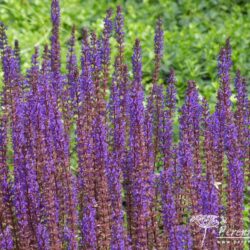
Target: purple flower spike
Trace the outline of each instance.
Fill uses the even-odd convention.
[[[96,229],[97,235],[98,247],[100,248],[102,246],[107,249],[110,245],[110,225],[111,221],[110,214],[110,197],[108,186],[108,170],[109,166],[108,155],[107,130],[104,117],[101,113],[95,115],[94,121],[95,126],[93,130],[92,138],[94,146],[94,160],[95,182],[95,196],[97,203],[97,230]]]
[[[77,110],[78,115],[77,120],[77,127],[76,131],[77,139],[78,169],[77,183],[78,197],[80,233],[81,237],[80,247],[88,249],[97,249],[97,236],[96,213],[95,184],[94,154],[94,150],[95,150],[92,136],[94,132],[93,125],[94,127],[94,112],[93,107],[95,103],[95,90],[93,82],[91,67],[91,57],[87,31],[83,30],[82,52],[82,56],[81,60],[82,70],[80,77],[78,91],[79,89],[78,98],[79,98]]]
[[[0,231],[0,248],[4,250],[10,250],[14,249],[14,243],[12,238],[11,231],[10,227],[7,227],[3,232],[1,228]]]
[[[82,246],[83,244],[84,249],[88,249],[93,250],[97,249],[96,227],[95,221],[96,213],[96,212],[94,200],[93,202],[92,200],[88,201],[86,199],[85,203],[84,212],[83,210],[84,215],[82,221],[81,229],[83,233]]]
[[[20,49],[18,40],[15,40],[14,47],[14,53],[18,66],[18,70],[20,73],[21,69],[21,62],[20,53]]]
[[[236,125],[237,126],[238,134],[239,145],[241,149],[240,151],[241,155],[240,156],[243,161],[247,161],[247,151],[249,142],[245,139],[248,138],[248,133],[249,133],[247,128],[248,126],[248,115],[249,111],[248,106],[248,98],[247,94],[246,81],[245,79],[241,77],[240,71],[238,69],[236,76],[235,82],[235,86],[237,93],[236,97],[237,101],[237,109],[234,116]]]
[[[109,184],[111,200],[112,208],[112,228],[111,249],[124,249],[125,247],[123,220],[122,201],[122,188],[121,183],[122,171],[121,167],[125,161],[125,131],[125,120],[122,119],[122,108],[118,90],[117,86],[114,82],[111,87],[111,94],[109,107],[110,113],[110,121],[115,127],[110,129],[110,135],[112,139],[111,146],[112,144],[112,151],[110,154],[110,164],[108,173],[109,179]]]
[[[154,42],[155,46],[154,50],[155,54],[155,67],[153,77],[153,84],[156,84],[158,80],[159,76],[160,66],[161,60],[163,56],[164,37],[163,27],[163,23],[162,19],[158,19],[156,26]]]
[[[67,71],[68,69],[67,78],[67,83],[65,87],[65,96],[67,101],[67,105],[65,107],[64,117],[66,114],[66,120],[70,121],[69,122],[69,126],[71,125],[73,121],[72,120],[75,113],[76,115],[77,101],[77,96],[78,92],[77,88],[79,77],[79,70],[77,64],[77,58],[75,52],[75,26],[73,26],[71,36],[68,43],[67,65]]]
[[[176,237],[177,244],[177,248],[170,248],[170,250],[174,250],[175,249],[180,250],[185,249],[189,250],[193,249],[193,243],[191,233],[189,229],[190,228],[185,225],[179,225],[176,230],[177,234]]]
[[[176,95],[177,93],[175,85],[176,81],[175,77],[175,73],[173,68],[171,68],[169,78],[167,82],[168,84],[166,96],[166,107],[168,108],[171,118],[173,115],[173,113],[176,107],[176,101],[177,103]]]
[[[199,200],[201,195],[199,193],[202,169],[201,161],[200,156],[200,129],[202,110],[201,106],[199,102],[198,93],[195,82],[190,80],[188,83],[188,89],[187,87],[185,102],[181,109],[181,115],[179,119],[180,127],[179,159],[180,168],[181,174],[182,185],[185,187],[183,191],[184,191],[186,199],[188,199],[188,204],[184,209],[185,211],[192,209],[192,214],[200,213],[201,211]],[[194,236],[194,246],[198,248],[199,240],[199,234],[196,232]]]
[[[134,49],[134,53],[132,59],[133,67],[134,79],[131,90],[130,109],[130,123],[131,127],[130,134],[130,150],[132,165],[131,185],[132,199],[132,238],[133,246],[137,249],[143,249],[147,248],[147,236],[146,232],[147,224],[147,220],[149,216],[149,199],[150,195],[147,191],[149,190],[149,175],[150,173],[147,165],[146,164],[146,150],[144,128],[144,108],[143,104],[144,98],[143,91],[141,83],[142,74],[141,55],[141,49],[139,40],[137,39],[135,43]]]
[[[174,190],[175,184],[174,170],[171,166],[166,170],[162,171],[160,179],[160,190],[162,201],[162,207],[164,234],[164,238],[168,238],[168,240],[165,246],[168,249],[174,249],[178,246],[176,240],[176,236],[177,216],[177,212],[175,202]]]
[[[59,35],[60,17],[60,10],[59,1],[57,0],[52,0],[51,7],[51,17],[53,28],[52,27],[51,46],[51,57],[52,69],[55,73],[59,71],[60,69],[60,50]]]
[[[232,66],[231,55],[231,50],[230,41],[231,40],[227,39],[225,47],[222,48],[219,55],[218,62],[218,73],[220,80],[221,84],[220,89],[218,93],[218,101],[222,103],[221,104],[223,108],[221,109],[225,109],[225,112],[229,112],[231,105],[230,96],[231,98],[230,79],[230,70]]]
[[[50,243],[49,238],[49,234],[46,226],[45,225],[40,223],[39,225],[38,223],[37,230],[38,247],[38,249],[40,249],[49,250],[50,248],[49,241]]]
[[[51,66],[54,77],[54,83],[53,81],[54,89],[55,89],[58,96],[58,97],[61,96],[61,91],[62,93],[63,87],[62,80],[60,74],[61,67],[60,48],[59,34],[60,18],[60,11],[59,0],[52,0],[51,7],[51,15],[52,25],[51,46]]]
[[[5,50],[6,46],[8,45],[8,41],[6,33],[6,27],[1,21],[0,24],[0,46],[1,54],[3,57]]]
[[[183,138],[187,139],[187,143],[190,144],[190,148],[192,155],[194,166],[194,171],[198,178],[201,173],[200,150],[200,125],[202,112],[202,108],[199,102],[199,95],[194,81],[189,81],[188,84],[188,88],[186,94],[186,98],[184,106],[182,108],[182,115],[180,118],[180,129],[181,133],[180,135],[181,139]]]
[[[39,55],[39,51],[38,47],[35,47],[35,51],[33,55],[32,54],[31,65],[32,65],[30,69],[27,70],[28,85],[29,85],[31,90],[33,93],[33,95],[37,95],[38,82],[39,72],[39,67],[38,63]]]
[[[243,223],[242,219],[243,203],[244,177],[243,166],[243,162],[242,155],[245,154],[241,150],[242,148],[240,143],[239,136],[237,126],[237,122],[235,122],[233,113],[231,109],[231,103],[230,99],[231,95],[230,82],[230,77],[229,72],[232,65],[231,58],[231,48],[230,43],[228,38],[225,46],[220,52],[218,69],[220,78],[220,88],[218,92],[217,115],[218,115],[219,125],[221,130],[220,135],[221,140],[224,145],[224,151],[228,161],[228,168],[229,174],[227,182],[228,182],[227,191],[228,195],[227,200],[227,218],[228,224],[232,226],[237,224],[237,229],[242,231]],[[239,98],[240,92],[238,87],[240,86],[240,77],[238,72],[237,77],[237,81],[236,88],[238,91],[237,97]]]
[[[118,6],[117,9],[115,21],[115,25],[116,39],[118,44],[119,56],[122,56],[124,51],[124,18],[122,12],[122,7],[120,6]]]
[[[109,79],[110,55],[111,50],[110,45],[110,38],[112,34],[113,26],[112,19],[111,21],[112,13],[112,9],[108,9],[107,12],[106,16],[104,20],[104,27],[103,31],[101,57],[103,72],[103,80],[104,96],[106,94]]]
[[[168,81],[168,85],[166,93],[166,105],[167,109],[163,111],[163,115],[162,142],[161,141],[162,147],[162,151],[164,155],[164,168],[167,169],[170,167],[172,159],[172,152],[173,144],[172,146],[173,136],[173,118],[175,110],[176,104],[176,94],[175,81],[174,72],[172,68],[170,74]]]
[[[0,241],[4,250],[3,245],[8,249],[12,249],[11,246],[14,247],[14,244],[17,248],[18,246],[16,243],[17,239],[15,238],[12,239],[12,235],[14,232],[14,238],[17,231],[15,219],[13,212],[13,187],[12,182],[8,181],[9,175],[9,171],[7,163],[7,122],[6,124],[7,119],[4,115],[0,115],[0,219],[1,217],[0,224]]]
[[[51,16],[52,24],[58,27],[60,24],[60,11],[59,0],[52,0],[51,7]]]
[[[156,169],[158,157],[161,152],[162,148],[161,144],[163,140],[162,135],[163,137],[163,131],[164,123],[163,125],[164,116],[163,112],[165,104],[164,103],[164,99],[163,90],[162,86],[158,84],[160,69],[160,65],[163,54],[163,45],[164,41],[163,36],[163,28],[162,19],[158,19],[156,26],[154,43],[155,47],[155,66],[153,74],[153,78],[152,81],[153,85],[150,97],[148,103],[148,110],[152,111],[151,117],[153,128],[154,160],[154,165]]]

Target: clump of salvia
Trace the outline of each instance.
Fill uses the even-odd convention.
[[[166,81],[166,89],[159,81],[164,42],[163,21],[158,19],[155,34],[155,57],[152,78],[152,90],[146,97],[142,82],[142,54],[140,42],[137,38],[133,46],[132,75],[125,57],[124,22],[122,8],[118,5],[114,19],[111,9],[107,11],[102,35],[85,29],[81,32],[81,57],[76,56],[76,28],[73,27],[68,46],[66,75],[62,73],[59,35],[60,25],[59,0],[52,0],[51,11],[52,28],[51,43],[43,48],[35,48],[30,67],[24,75],[21,71],[20,48],[17,40],[13,49],[8,42],[4,24],[0,25],[0,40],[3,77],[3,89],[1,93],[0,128],[0,250],[53,249],[115,249],[202,249],[219,249],[218,232],[212,228],[207,231],[206,238],[202,241],[203,229],[189,219],[197,215],[212,215],[226,219],[227,227],[234,230],[244,230],[243,213],[245,192],[250,180],[250,112],[246,81],[237,70],[235,81],[236,104],[232,103],[230,71],[232,65],[230,41],[228,39],[218,56],[218,75],[220,82],[215,110],[212,114],[206,100],[200,97],[195,81],[188,81],[183,107],[177,112],[176,83],[174,69],[170,69],[169,77]],[[243,249],[243,242],[231,241],[226,245],[232,249]],[[115,58],[111,61],[111,46],[110,39],[113,35],[116,41]],[[77,168],[71,168],[72,159],[77,161]],[[177,125],[180,134],[173,134]]]

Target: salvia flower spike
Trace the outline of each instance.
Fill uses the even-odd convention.
[[[154,60],[152,64],[152,89],[150,93],[144,90],[143,79],[142,48],[138,38],[133,47],[132,63],[126,60],[127,48],[125,42],[125,9],[118,5],[113,21],[111,8],[107,10],[101,33],[85,28],[81,32],[81,55],[77,56],[78,30],[74,25],[67,45],[66,74],[62,69],[63,58],[61,54],[60,31],[61,16],[59,0],[51,0],[51,17],[52,27],[49,45],[34,48],[30,67],[24,72],[22,65],[22,41],[8,42],[5,25],[0,22],[0,49],[3,83],[0,98],[0,249],[7,250],[79,250],[102,250],[193,249],[220,249],[219,234],[219,223],[226,222],[230,232],[244,233],[246,213],[244,202],[248,202],[250,147],[250,105],[247,81],[238,69],[233,85],[231,75],[232,65],[230,40],[228,38],[218,55],[218,77],[220,85],[217,94],[215,110],[199,93],[199,82],[188,81],[186,93],[181,108],[178,102],[175,71],[171,68],[168,80],[162,79],[161,62],[163,58],[164,36],[163,18],[157,19],[154,40]],[[231,249],[243,249],[243,241],[228,240],[226,245]]]

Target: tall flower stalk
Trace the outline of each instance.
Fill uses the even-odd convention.
[[[59,0],[51,0],[52,33],[49,45],[45,45],[43,50],[36,46],[31,59],[31,65],[25,73],[22,67],[22,43],[15,41],[14,47],[9,45],[5,26],[0,22],[0,49],[3,84],[0,97],[0,249],[7,250],[47,250],[110,249],[114,250],[149,249],[220,249],[218,234],[219,219],[226,218],[230,232],[244,232],[244,201],[248,201],[250,146],[249,119],[249,98],[246,79],[237,70],[235,81],[235,105],[232,101],[231,70],[232,66],[230,41],[228,39],[218,56],[218,75],[220,84],[214,111],[206,100],[199,95],[199,83],[189,80],[183,105],[178,109],[175,72],[171,68],[166,88],[161,82],[161,61],[163,57],[163,19],[157,20],[154,43],[155,56],[152,77],[152,91],[148,94],[143,87],[142,49],[138,38],[133,46],[132,69],[126,59],[127,47],[125,43],[124,13],[121,6],[117,6],[116,15],[113,22],[111,8],[106,13],[102,34],[84,29],[81,34],[81,55],[78,66],[77,52],[78,30],[73,26],[68,45],[66,73],[61,68],[60,19]],[[243,242],[230,241],[228,247],[232,249],[243,249]],[[112,47],[113,41],[117,44],[113,54]]]

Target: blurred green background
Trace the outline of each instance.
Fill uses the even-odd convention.
[[[129,0],[125,1],[91,0],[61,0],[61,44],[63,48],[63,66],[65,70],[65,63],[66,43],[69,37],[71,27],[74,23],[79,30],[84,26],[101,33],[102,23],[106,10],[110,7],[115,8],[119,3],[124,7],[126,36],[126,54],[129,62],[135,37],[141,38],[143,53],[143,61],[144,83],[147,90],[150,86],[153,67],[153,53],[154,27],[157,17],[162,16],[164,20],[165,36],[165,50],[161,73],[163,82],[165,82],[171,66],[175,68],[178,82],[178,88],[180,99],[182,99],[187,80],[192,79],[197,81],[201,93],[208,98],[210,103],[215,103],[215,92],[218,87],[217,70],[217,55],[226,38],[230,37],[233,50],[234,72],[238,67],[249,80],[250,74],[249,46],[250,36],[250,1],[232,0],[181,0],[177,1],[163,0]],[[0,19],[8,28],[7,32],[11,43],[16,39],[20,41],[22,61],[24,69],[28,67],[34,45],[44,44],[49,41],[51,28],[50,17],[50,0],[0,0]]]

